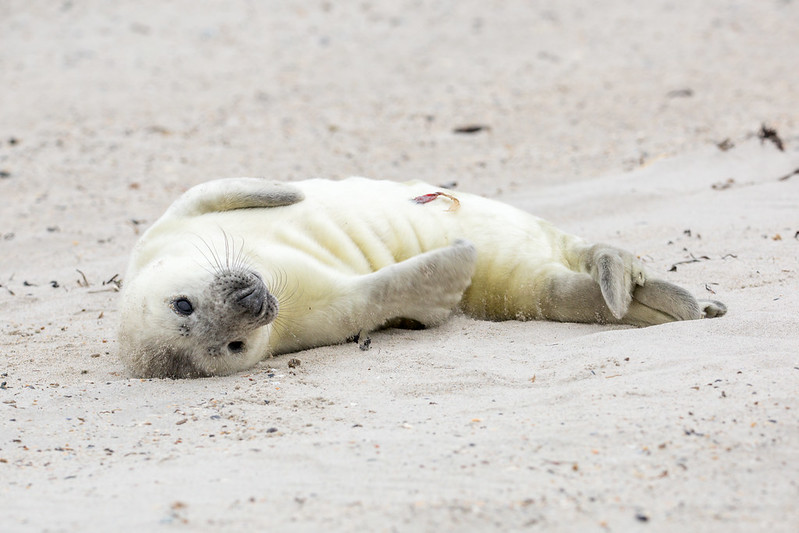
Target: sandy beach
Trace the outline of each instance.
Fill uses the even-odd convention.
[[[796,531],[799,525],[799,267],[799,3],[789,0],[747,1],[559,2],[482,1],[434,2],[134,2],[6,0],[0,4],[0,527],[9,532],[116,531]],[[633,250],[657,276],[728,305],[728,316],[645,328],[541,322],[483,322],[456,315],[442,327],[423,331],[389,330],[373,334],[369,352],[349,343],[268,359],[247,373],[196,380],[142,380],[129,377],[117,357],[118,290],[132,245],[178,195],[197,183],[221,177],[258,176],[285,180],[354,175],[397,180],[419,179],[509,202],[589,240]]]

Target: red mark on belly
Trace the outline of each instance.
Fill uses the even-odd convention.
[[[425,194],[414,198],[411,200],[418,204],[425,204],[430,202],[436,199],[440,196],[444,196],[452,201],[452,204],[449,209],[446,210],[449,212],[453,212],[457,210],[460,206],[459,200],[455,197],[449,194],[441,192],[434,192],[436,193]]]

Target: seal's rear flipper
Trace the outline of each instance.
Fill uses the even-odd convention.
[[[698,302],[688,291],[674,284],[658,279],[649,279],[642,286],[636,287],[632,298],[648,307],[661,312],[677,320],[691,320],[701,318],[701,314]]]
[[[698,302],[700,306],[701,311],[704,318],[715,318],[723,316],[726,314],[727,310],[726,306],[722,303],[718,301],[712,300],[699,300]]]
[[[633,293],[636,288],[644,284],[646,277],[643,265],[629,252],[609,245],[597,244],[587,249],[584,260],[585,264],[584,268],[598,284],[608,308],[616,319],[620,319],[627,314],[630,305],[633,299]]]
[[[726,306],[720,302],[711,300],[698,301],[686,290],[674,284],[658,279],[648,279],[643,286],[636,287],[633,296],[633,301],[628,312],[621,321],[626,323],[643,326],[678,320],[692,320],[702,318],[714,318],[723,316],[726,312]]]
[[[705,317],[710,318],[722,316],[726,313],[726,307],[719,302],[713,301],[698,302],[688,291],[674,284],[658,279],[647,279],[646,273],[640,261],[627,251],[603,243],[577,249],[578,263],[582,271],[587,272],[598,286],[605,305],[597,305],[593,289],[584,286],[581,298],[572,287],[581,283],[578,278],[563,277],[552,287],[559,289],[556,293],[570,293],[574,299],[580,297],[584,307],[599,308],[596,319],[601,322],[612,322],[636,325],[652,325],[678,320],[691,320]],[[583,316],[578,310],[562,304],[565,310],[555,309],[551,312],[558,317]],[[569,299],[562,297],[563,303]]]
[[[232,178],[211,181],[193,187],[187,191],[170,206],[163,218],[196,216],[207,213],[249,208],[260,208],[284,206],[294,204],[303,200],[304,196],[300,190],[291,184],[257,178]]]

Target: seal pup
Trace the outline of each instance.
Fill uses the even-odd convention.
[[[528,319],[646,325],[724,315],[725,305],[714,301],[698,302],[689,292],[668,282],[647,277],[643,265],[629,252],[605,244],[589,244],[530,214],[500,202],[415,181],[402,183],[355,178],[338,181],[318,179],[289,183],[250,178],[216,180],[193,187],[176,200],[135,245],[124,280],[119,335],[120,357],[134,376],[179,378],[228,374],[249,368],[267,356],[342,342],[371,331],[403,322],[425,327],[439,325],[457,308],[469,316],[487,320]]]

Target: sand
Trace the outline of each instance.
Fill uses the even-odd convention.
[[[795,531],[799,525],[799,173],[798,4],[791,1],[625,2],[356,2],[54,2],[10,0],[0,3],[0,527],[4,531],[231,531],[238,530],[339,531],[628,531]],[[514,204],[581,236],[633,250],[659,276],[729,305],[727,317],[641,328],[535,322],[481,323],[459,315],[437,330],[377,332],[367,353],[350,343],[267,360],[249,372],[221,378],[178,381],[129,379],[116,356],[117,286],[136,238],[182,190],[207,179],[241,175],[287,179],[357,175],[447,183]],[[783,146],[759,134],[772,127]]]

